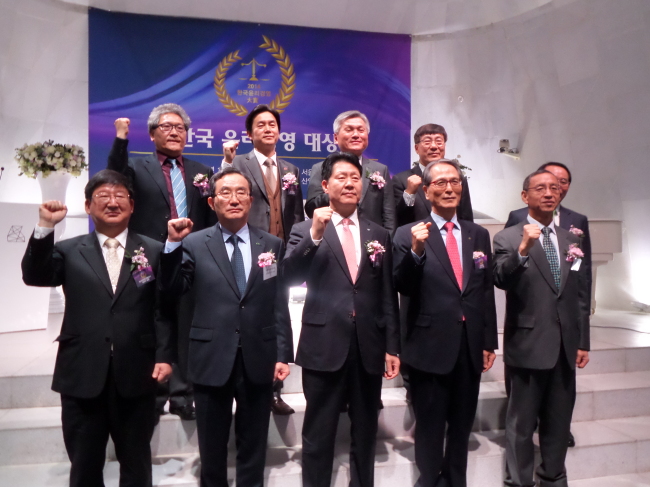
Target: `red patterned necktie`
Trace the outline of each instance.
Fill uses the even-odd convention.
[[[343,227],[342,247],[351,277],[353,283],[356,281],[358,267],[357,263],[355,245],[354,241],[349,225],[354,223],[348,218],[344,218],[341,223]]]
[[[463,272],[457,242],[453,234],[454,222],[447,222],[443,225],[447,232],[446,237],[446,247],[459,287],[462,289]]]

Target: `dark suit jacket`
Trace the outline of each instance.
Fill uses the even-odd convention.
[[[390,176],[387,166],[362,156],[361,161],[363,171],[362,176],[363,186],[362,195],[359,205],[359,216],[379,225],[393,233],[396,228],[394,198]],[[313,217],[314,210],[320,207],[329,206],[329,196],[322,191],[322,161],[312,166],[305,209],[309,219]],[[376,171],[380,172],[381,176],[385,179],[386,185],[381,189],[370,183],[368,176]]]
[[[431,203],[426,199],[422,185],[418,188],[414,206],[407,206],[403,198],[403,194],[407,186],[407,180],[412,175],[417,175],[422,177],[422,172],[417,161],[411,169],[399,173],[393,176],[392,182],[394,193],[394,199],[396,207],[396,225],[397,227],[425,219],[431,213]],[[473,211],[467,178],[463,176],[462,181],[463,183],[460,202],[457,211],[457,218],[463,220],[473,222]]]
[[[127,398],[155,392],[156,381],[151,377],[155,363],[171,363],[175,358],[174,342],[172,338],[172,324],[164,306],[160,305],[155,280],[138,288],[130,272],[131,261],[126,255],[133,255],[134,250],[143,247],[146,255],[155,272],[158,268],[159,256],[162,247],[160,243],[132,232],[128,233],[125,256],[115,294],[112,289],[108,272],[95,232],[63,241],[54,245],[54,233],[42,239],[31,238],[22,262],[23,281],[28,285],[46,287],[63,285],[66,302],[61,332],[57,339],[59,345],[52,385],[53,391],[80,398],[92,398],[98,396],[104,388],[112,355],[114,379],[119,393]]]
[[[560,213],[560,227],[568,230],[573,226],[583,231],[584,235],[580,240],[580,247],[583,251],[585,255],[583,262],[585,269],[589,295],[589,302],[591,302],[592,280],[592,258],[591,245],[588,220],[586,216],[569,209],[560,205],[559,209]],[[523,221],[527,222],[528,208],[524,207],[510,212],[505,228],[513,226]]]
[[[404,363],[428,373],[445,374],[451,372],[456,363],[461,345],[462,331],[461,320],[465,317],[468,343],[474,368],[479,374],[483,368],[483,350],[493,350],[498,348],[496,315],[492,274],[490,238],[487,230],[471,222],[459,220],[462,238],[463,286],[459,288],[443,239],[429,215],[423,222],[431,222],[430,233],[425,245],[425,255],[423,263],[417,264],[411,250],[411,229],[416,223],[401,227],[397,230],[394,240],[394,275],[397,291],[410,297],[407,315],[407,333],[402,356]],[[481,250],[488,258],[488,262],[483,270],[476,265],[472,254]]]
[[[282,267],[289,286],[295,286],[307,282],[307,294],[302,317],[302,327],[296,359],[296,363],[305,368],[321,371],[337,371],[343,366],[347,357],[355,325],[352,319],[352,312],[356,312],[356,330],[363,366],[369,374],[380,374],[384,373],[385,353],[398,354],[400,349],[396,294],[392,282],[392,250],[388,231],[377,225],[364,219],[360,219],[360,239],[362,247],[362,255],[356,282],[352,282],[338,234],[332,224],[328,224],[322,241],[318,247],[314,244],[310,233],[311,221],[302,222],[293,227]],[[378,240],[386,251],[380,266],[373,266],[365,249],[365,242]]]
[[[252,194],[253,201],[249,216],[249,224],[268,231],[270,224],[270,206],[263,175],[258,161],[253,151],[249,153],[236,156],[233,161],[233,166],[251,179],[253,186]],[[291,194],[288,190],[281,189],[282,207],[282,221],[285,235],[284,242],[288,241],[291,229],[294,224],[305,220],[302,193],[300,181],[300,170],[294,165],[278,157],[277,162],[280,174],[280,180],[288,173],[294,174],[298,183],[295,189],[295,194]],[[282,181],[279,186],[282,187]]]
[[[129,229],[164,243],[167,238],[167,223],[171,216],[169,196],[164,175],[158,158],[153,154],[144,157],[128,158],[128,140],[116,137],[108,159],[107,169],[111,169],[124,174],[131,179],[135,192],[134,197],[135,207],[129,223]],[[194,224],[193,231],[198,231],[216,223],[216,216],[213,210],[207,205],[207,197],[202,197],[198,188],[193,185],[194,177],[198,174],[205,174],[210,178],[213,173],[212,169],[202,164],[183,157],[188,210],[188,216]]]
[[[518,249],[522,239],[525,221],[505,229],[494,236],[494,277],[496,286],[506,291],[506,312],[504,336],[504,361],[506,365],[534,369],[549,369],[554,367],[563,348],[571,368],[575,368],[577,349],[589,350],[589,306],[586,276],[586,266],[582,265],[578,271],[570,270],[572,263],[566,261],[565,254],[571,243],[577,243],[579,238],[564,229],[556,227],[560,254],[561,284],[559,293],[555,285],[548,260],[542,246],[542,242],[538,240],[529,252],[528,267],[520,264]]]
[[[284,244],[280,239],[249,225],[251,240],[252,266],[244,295],[240,297],[220,227],[216,225],[189,235],[183,241],[182,246],[170,253],[161,255],[160,282],[164,289],[174,294],[181,294],[193,288],[195,304],[192,326],[190,330],[189,377],[193,382],[202,385],[219,387],[224,385],[230,377],[240,341],[246,373],[250,380],[259,384],[272,382],[276,362],[293,362],[293,347],[288,305],[288,289],[278,276],[264,280],[262,268],[258,267],[258,257],[261,253],[273,251],[279,264],[284,252]]]

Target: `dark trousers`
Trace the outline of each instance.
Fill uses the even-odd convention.
[[[553,369],[543,370],[520,368],[508,366],[508,374],[511,390],[506,417],[506,476],[505,485],[516,487],[536,485],[533,478],[534,458],[533,433],[539,418],[539,439],[542,462],[537,471],[541,487],[568,487],[565,464],[571,420],[576,396],[576,377],[575,370],[571,368],[562,350],[558,360]]]
[[[476,413],[481,376],[480,372],[476,372],[470,356],[466,333],[464,328],[461,345],[456,363],[452,371],[447,374],[433,374],[409,367],[413,408],[416,420],[414,437],[415,443],[415,461],[421,474],[415,486],[422,487],[466,487],[467,483],[466,477],[469,439]]]
[[[201,466],[200,487],[228,487],[227,466],[228,443],[232,414],[233,398],[236,402],[235,431],[237,452],[236,469],[236,485],[248,487],[263,487],[264,472],[272,395],[272,382],[259,385],[251,382],[246,373],[240,348],[237,354],[231,375],[225,386],[217,387],[194,384],[197,422],[197,429]]]
[[[191,291],[182,296],[176,304],[172,303],[174,310],[170,311],[176,316],[177,328],[177,347],[178,359],[176,364],[173,364],[172,373],[167,383],[159,383],[156,396],[156,408],[162,410],[169,399],[170,406],[180,408],[193,404],[194,400],[192,383],[188,379],[189,332],[193,317],[194,299]]]
[[[125,398],[118,393],[113,376],[111,363],[105,387],[98,397],[87,399],[83,399],[61,394],[62,414],[62,426],[65,446],[71,462],[70,487],[104,487],[103,472],[106,455],[106,448],[109,436],[113,439],[116,454],[120,467],[120,487],[148,487],[152,485],[150,441],[154,430],[154,418],[155,396],[153,392],[139,396]]]
[[[302,434],[303,445],[302,452],[302,486],[307,487],[329,487],[331,483],[336,433],[341,409],[347,401],[349,405],[348,412],[351,424],[350,469],[350,487],[371,487],[374,482],[374,463],[378,418],[377,405],[381,396],[381,375],[367,373],[362,363],[355,334],[353,337],[348,357],[340,371],[326,372],[307,369],[302,369],[302,380],[306,403],[306,408]]]

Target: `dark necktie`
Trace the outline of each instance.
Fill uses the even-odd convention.
[[[550,227],[545,227],[541,230],[544,236],[543,241],[543,248],[546,254],[556,286],[559,291],[560,288],[560,268],[557,253],[554,247],[550,238]]]
[[[457,242],[453,234],[454,222],[447,222],[443,225],[447,232],[446,237],[446,247],[459,288],[462,290],[463,271]]]
[[[246,278],[243,257],[238,245],[238,241],[244,241],[236,235],[231,235],[227,241],[233,245],[234,249],[231,258],[231,264],[237,285],[241,296],[243,296],[246,286]]]

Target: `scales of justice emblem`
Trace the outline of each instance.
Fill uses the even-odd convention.
[[[294,94],[296,77],[294,67],[288,54],[276,41],[263,35],[264,42],[258,47],[270,53],[279,67],[281,75],[281,85],[279,90],[272,101],[268,103],[269,107],[281,113],[288,107]],[[246,116],[249,110],[243,105],[234,100],[228,91],[225,84],[228,71],[234,64],[242,60],[238,50],[230,53],[222,59],[215,71],[214,82],[215,93],[222,105],[230,112],[238,116]],[[260,97],[271,97],[273,93],[265,90],[261,82],[271,80],[258,78],[258,68],[262,67],[266,68],[267,64],[262,64],[254,58],[246,63],[242,62],[241,66],[251,66],[251,77],[239,79],[249,81],[245,90],[238,90],[238,95],[246,96],[249,103],[257,104]]]

